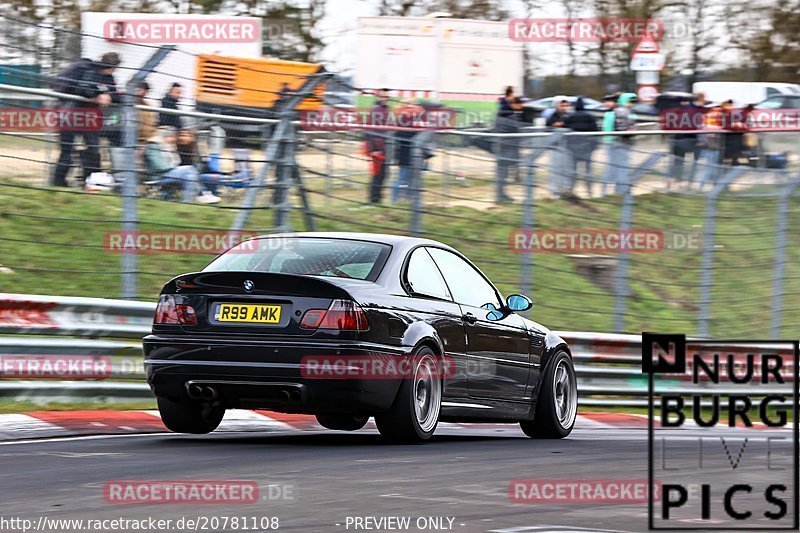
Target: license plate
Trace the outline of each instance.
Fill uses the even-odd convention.
[[[252,323],[276,324],[280,322],[281,316],[281,305],[246,304],[222,303],[217,305],[214,315],[214,319],[219,322]]]

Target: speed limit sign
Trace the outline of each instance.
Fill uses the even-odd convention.
[[[655,101],[656,97],[659,93],[658,88],[652,85],[643,85],[638,88],[637,95],[638,100],[645,103],[650,103]]]

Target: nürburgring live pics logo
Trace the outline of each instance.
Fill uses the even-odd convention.
[[[800,526],[798,468],[800,463],[798,455],[798,341],[750,340],[687,340],[685,335],[642,333],[642,367],[648,378],[648,527],[652,530],[795,530]],[[655,484],[660,484],[660,500],[652,499]]]

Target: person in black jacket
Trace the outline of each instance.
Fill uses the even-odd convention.
[[[567,147],[571,154],[572,169],[571,182],[571,189],[574,195],[579,176],[579,162],[583,167],[583,177],[587,192],[591,197],[592,173],[591,164],[592,154],[598,143],[598,137],[586,135],[571,135],[566,137]],[[575,111],[565,117],[563,123],[564,127],[576,132],[597,132],[599,129],[596,118],[589,112],[585,110],[585,103],[580,96],[574,103]]]
[[[565,127],[564,121],[569,112],[569,102],[562,99],[556,103],[555,111],[547,118],[546,123],[547,127],[561,128]]]
[[[161,103],[161,107],[165,109],[178,110],[178,103],[182,94],[182,86],[180,83],[174,82],[162,99]],[[161,113],[159,115],[159,126],[165,126],[172,127],[178,130],[182,129],[182,121],[180,116],[175,114]]]
[[[65,101],[60,104],[63,109],[103,109],[114,103],[121,103],[121,95],[117,90],[114,73],[121,61],[118,54],[110,52],[103,55],[99,61],[89,64],[81,74],[79,79],[70,80],[69,93],[89,99],[89,103],[70,100]],[[59,133],[59,141],[60,155],[54,171],[53,186],[67,186],[66,178],[72,166],[72,156],[78,137],[82,137],[85,147],[81,158],[83,167],[82,182],[92,173],[102,171],[99,145],[101,131],[62,129]]]

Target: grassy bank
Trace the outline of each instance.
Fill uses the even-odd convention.
[[[0,292],[115,297],[120,295],[122,255],[106,250],[108,236],[121,229],[122,199],[116,195],[95,195],[23,185],[16,182],[0,182]],[[619,257],[611,252],[604,258],[578,258],[562,253],[521,254],[509,248],[509,234],[521,225],[522,207],[518,204],[494,206],[489,187],[477,182],[470,190],[471,203],[442,205],[442,188],[425,193],[422,234],[454,246],[474,260],[507,294],[526,286],[536,304],[531,317],[557,329],[611,331],[613,324],[615,265]],[[698,310],[702,263],[698,240],[684,248],[674,247],[673,235],[702,237],[705,207],[702,196],[659,194],[637,195],[633,228],[664,231],[664,249],[656,253],[630,254],[630,284],[625,331],[634,332],[650,330],[695,332]],[[776,201],[768,197],[730,198],[719,203],[711,287],[713,334],[763,337],[770,319]],[[312,183],[311,200],[318,230],[408,233],[409,205],[375,207],[363,205],[364,188],[334,187],[331,193],[318,181]],[[141,199],[138,204],[141,231],[178,231],[198,228],[226,230],[233,221],[242,195],[238,192],[219,207]],[[614,229],[619,222],[620,198],[615,196],[581,201],[537,200],[535,207],[536,227],[551,229]],[[139,298],[153,300],[163,283],[173,275],[202,268],[212,256],[196,254],[147,254],[138,256]],[[796,338],[800,305],[800,232],[788,232],[783,333]],[[253,210],[246,226],[253,231],[267,230],[273,226],[274,211],[266,207]],[[294,228],[305,229],[302,214],[295,208],[291,217]],[[522,281],[520,274],[523,261],[532,261],[532,276]],[[798,228],[797,202],[793,200],[789,228]],[[267,198],[260,198],[259,205],[269,204]]]

